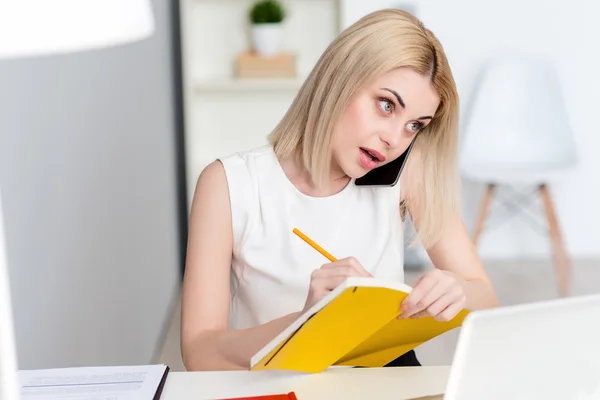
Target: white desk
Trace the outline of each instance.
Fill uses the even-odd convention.
[[[338,399],[381,400],[385,399],[404,400],[421,397],[438,395],[444,392],[451,367],[439,366],[441,367],[410,367],[358,369],[354,368],[334,368],[319,374],[302,374],[286,371],[256,371],[198,372],[170,372],[160,400],[196,400],[271,394],[295,392],[299,400]]]

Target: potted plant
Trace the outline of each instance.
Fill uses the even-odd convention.
[[[283,23],[286,13],[281,3],[277,0],[261,0],[254,3],[250,10],[252,44],[255,51],[259,54],[265,57],[271,57],[277,54],[280,48],[281,42]]]

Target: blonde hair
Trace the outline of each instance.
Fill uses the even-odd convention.
[[[398,205],[410,209],[415,206],[420,210],[419,219],[414,221],[417,231],[417,240],[427,248],[435,243],[447,225],[458,213],[459,183],[456,162],[458,127],[458,96],[454,80],[442,46],[432,32],[425,28],[419,20],[409,13],[396,9],[385,9],[368,14],[341,33],[327,48],[300,89],[289,109],[269,137],[276,154],[279,158],[296,157],[309,173],[315,186],[324,188],[329,182],[331,159],[331,145],[337,123],[355,94],[380,75],[398,67],[409,67],[421,74],[429,76],[433,87],[440,97],[440,104],[432,121],[419,134],[413,150],[421,156],[409,157],[405,171],[412,170],[411,163],[422,163],[413,169],[421,176],[411,177],[411,189],[406,194],[406,204]],[[416,197],[420,200],[420,204],[414,204]]]

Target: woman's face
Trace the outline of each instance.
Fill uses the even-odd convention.
[[[332,148],[334,169],[352,178],[360,178],[371,170],[392,161],[400,156],[408,147],[417,132],[430,123],[439,104],[439,96],[431,85],[428,77],[420,75],[410,68],[403,67],[391,71],[381,76],[370,85],[356,95],[342,116],[336,130]]]

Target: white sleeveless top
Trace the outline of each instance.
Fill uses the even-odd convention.
[[[230,195],[233,232],[233,259],[231,267],[231,286],[230,329],[241,329],[253,327],[302,309],[305,303],[312,271],[330,261],[293,233],[293,229],[297,228],[338,259],[353,256],[377,278],[403,281],[404,227],[400,214],[400,191],[399,184],[394,187],[369,188],[357,187],[352,180],[341,192],[328,197],[311,197],[300,192],[286,176],[271,146],[266,146],[220,158],[226,173]]]

